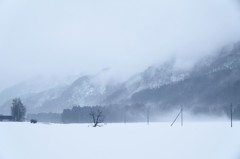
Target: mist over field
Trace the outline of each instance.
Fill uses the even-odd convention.
[[[240,143],[239,139],[240,127],[240,0],[122,0],[118,1],[104,0],[81,1],[75,0],[0,0],[0,159],[81,159],[160,159],[240,159]]]
[[[182,105],[187,112],[207,115],[211,114],[229,116],[228,109],[232,102],[237,115],[239,110],[238,106],[240,102],[237,94],[240,92],[239,82],[240,50],[240,5],[238,0],[205,0],[201,1],[195,0],[178,0],[169,1],[165,0],[135,1],[136,0],[114,2],[107,0],[102,1],[80,2],[74,0],[70,2],[60,1],[18,1],[12,0],[8,1],[2,0],[0,4],[0,57],[0,109],[3,114],[9,114],[11,106],[11,100],[17,97],[21,98],[29,114],[42,113],[61,113],[65,110],[81,107],[103,106],[108,112],[118,108],[123,114],[126,110],[130,115],[134,112],[139,112],[138,120],[149,109],[157,116],[177,109]]]

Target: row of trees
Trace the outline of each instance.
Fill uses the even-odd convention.
[[[118,105],[96,106],[87,106],[81,107],[79,106],[75,106],[70,109],[64,109],[61,114],[52,113],[48,113],[32,114],[28,115],[28,118],[36,119],[40,119],[45,122],[51,122],[74,123],[94,123],[95,128],[100,123],[105,122],[109,123],[128,122],[146,122],[153,121],[155,117],[159,118],[158,117],[165,113],[170,111],[169,107],[155,106],[151,106],[143,104],[131,104],[127,105]],[[230,117],[234,119],[239,119],[240,115],[240,106],[231,106],[231,115],[230,112],[229,105],[221,106],[196,107],[187,109],[194,114],[221,115],[225,114]],[[13,121],[24,121],[26,114],[26,108],[23,104],[20,98],[15,98],[12,102],[11,113]]]
[[[163,111],[159,111],[159,109],[155,107],[150,107],[143,104],[132,104],[130,105],[118,105],[96,106],[86,106],[82,107],[78,106],[75,106],[71,109],[64,109],[61,115],[61,119],[63,123],[89,123],[93,122],[96,123],[96,121],[111,123],[130,122],[145,122],[145,121],[149,122],[150,118],[150,114],[152,118],[154,116],[159,116],[160,113],[163,113]]]
[[[128,105],[118,105],[96,106],[86,106],[82,107],[78,106],[75,106],[71,109],[64,109],[61,115],[61,121],[64,123],[90,123],[95,122],[99,115],[100,122],[112,123],[131,122],[145,122],[149,123],[151,121],[159,121],[159,117],[160,117],[176,109],[169,109],[169,107],[144,105],[145,104],[130,104]],[[232,106],[230,110],[230,105],[223,106],[219,106],[197,107],[189,107],[185,106],[185,110],[194,115],[201,114],[212,116],[212,115],[219,116],[225,115],[236,120],[240,120],[240,106]],[[231,114],[230,112],[231,109]]]

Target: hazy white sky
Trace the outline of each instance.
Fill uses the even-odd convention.
[[[187,66],[204,55],[212,53],[217,48],[221,46],[235,41],[240,40],[240,6],[238,0],[121,0],[117,1],[107,0],[92,0],[86,1],[74,0],[0,0],[0,90],[18,82],[41,75],[46,76],[62,76],[82,73],[92,73],[97,72],[104,68],[110,68],[121,78],[127,77],[135,73],[143,70],[150,65],[159,63],[173,57],[177,57],[183,64]]]

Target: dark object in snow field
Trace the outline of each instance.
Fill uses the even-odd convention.
[[[37,120],[33,119],[31,119],[30,122],[34,124],[38,123],[37,122]]]

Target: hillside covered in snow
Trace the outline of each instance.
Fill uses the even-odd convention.
[[[136,104],[134,103],[148,104],[173,108],[183,105],[191,110],[195,112],[206,112],[217,107],[221,107],[232,104],[237,106],[240,102],[239,96],[240,92],[240,44],[238,43],[226,48],[213,56],[208,56],[200,60],[190,69],[175,69],[176,61],[172,60],[160,65],[154,65],[149,67],[144,71],[133,76],[125,81],[121,82],[108,78],[109,74],[108,69],[94,75],[87,75],[81,76],[71,81],[59,83],[47,82],[41,84],[34,82],[17,85],[1,92],[0,95],[1,103],[0,110],[6,113],[10,111],[11,99],[17,97],[21,97],[29,113],[50,112],[61,112],[66,108],[71,108],[78,105],[83,106],[106,105]]]

